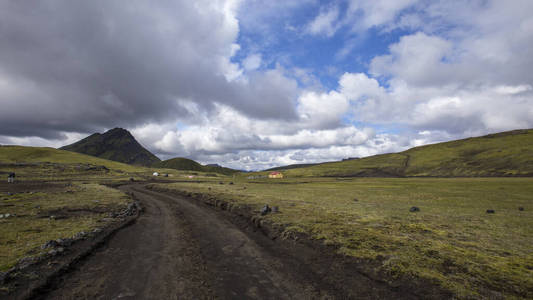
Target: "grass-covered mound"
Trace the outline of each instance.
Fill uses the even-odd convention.
[[[285,170],[284,175],[292,177],[324,176],[345,177],[394,177],[417,176],[452,177],[484,177],[507,176],[533,176],[533,130],[516,130],[496,134],[417,147],[399,153],[385,154],[339,162],[326,163],[308,167]]]
[[[165,168],[170,169],[190,171],[195,171],[209,173],[217,173],[227,175],[231,175],[240,171],[227,168],[216,165],[203,165],[193,160],[185,158],[174,158],[159,162],[153,165],[153,167]]]

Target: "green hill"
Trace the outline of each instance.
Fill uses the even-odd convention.
[[[68,151],[45,147],[6,146],[0,146],[0,164],[7,164],[11,165],[16,164],[44,163],[63,164],[79,164],[100,166],[104,166],[109,169],[127,172],[136,172],[144,170],[142,168],[87,155]]]
[[[166,168],[174,169],[179,170],[183,170],[196,171],[210,173],[217,173],[227,175],[229,175],[240,172],[240,171],[215,165],[208,165],[204,166],[193,160],[185,158],[173,158],[168,160],[162,161],[154,164],[153,167]]]
[[[86,154],[106,159],[134,165],[146,166],[150,166],[161,160],[141,146],[127,130],[120,128],[115,128],[103,133],[105,134],[96,133],[73,144],[65,146],[59,149]]]
[[[417,176],[440,177],[481,177],[504,176],[533,176],[533,130],[516,130],[483,136],[417,147],[398,153],[377,155],[360,159],[321,164],[309,167],[291,169],[284,172],[285,175],[293,177],[322,176],[347,177],[402,177]]]

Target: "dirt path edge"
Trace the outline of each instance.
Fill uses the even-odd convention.
[[[99,248],[104,245],[119,231],[135,223],[143,210],[141,203],[136,199],[134,195],[131,195],[135,209],[132,215],[126,217],[101,229],[101,231],[89,235],[83,239],[78,240],[68,247],[63,254],[54,256],[46,255],[38,258],[34,263],[27,265],[21,265],[20,263],[11,270],[6,285],[12,289],[7,293],[0,293],[0,299],[36,299],[42,294],[54,286],[56,280],[73,270],[77,264],[92,254]]]
[[[450,299],[456,297],[452,292],[435,283],[423,278],[405,276],[398,278],[394,278],[389,274],[385,273],[382,268],[382,259],[360,259],[342,255],[337,252],[339,245],[325,245],[322,240],[313,239],[305,233],[286,231],[284,226],[275,224],[264,218],[250,207],[243,205],[236,205],[209,195],[176,190],[147,185],[146,188],[151,190],[169,195],[177,195],[186,197],[194,201],[199,202],[223,213],[230,221],[244,230],[260,233],[276,243],[276,249],[270,249],[289,256],[299,262],[306,265],[307,269],[311,268],[322,281],[336,288],[345,297],[350,299],[359,297],[358,285],[355,281],[362,277],[368,278],[378,286],[387,289],[396,296],[400,294],[404,299],[422,298],[429,299]]]

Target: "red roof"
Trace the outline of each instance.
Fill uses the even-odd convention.
[[[280,172],[271,172],[270,175],[275,175],[282,174]]]

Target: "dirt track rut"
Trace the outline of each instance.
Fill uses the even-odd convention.
[[[290,299],[331,298],[327,291],[317,288],[320,283],[310,281],[306,276],[283,264],[281,259],[257,243],[237,227],[214,210],[192,203],[187,199],[177,196],[171,196],[148,190],[139,185],[121,187],[126,191],[133,192],[145,207],[145,211],[134,224],[118,232],[107,244],[58,282],[50,293],[41,297],[48,299],[189,299],[210,298],[233,299]]]

